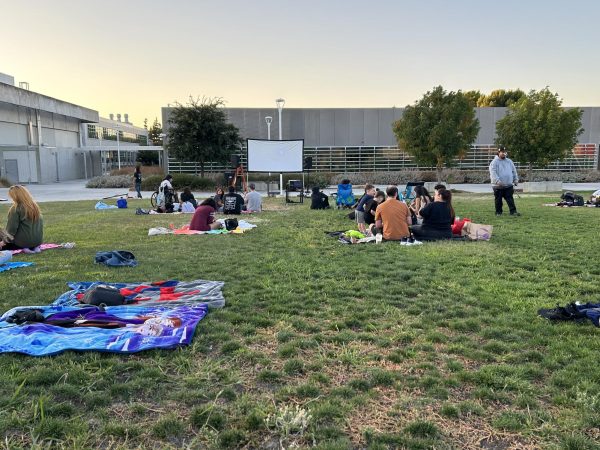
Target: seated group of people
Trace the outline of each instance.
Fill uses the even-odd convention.
[[[222,224],[214,219],[216,212],[221,212],[224,214],[240,214],[244,211],[249,212],[260,212],[262,209],[262,196],[255,190],[255,186],[252,182],[249,186],[249,192],[243,197],[239,194],[235,192],[235,187],[229,186],[227,194],[223,194],[223,189],[219,187],[214,197],[206,199],[199,204],[196,208],[190,224],[190,230],[205,231],[216,230],[222,228]]]
[[[433,199],[423,186],[417,186],[415,190],[416,196],[415,200],[409,205],[398,199],[398,187],[394,185],[388,187],[385,194],[381,191],[375,189],[374,185],[368,184],[365,187],[365,193],[356,207],[355,215],[359,231],[367,235],[381,235],[382,240],[401,240],[413,238],[422,241],[428,241],[452,238],[452,226],[455,216],[452,204],[452,193],[443,185],[436,185]]]

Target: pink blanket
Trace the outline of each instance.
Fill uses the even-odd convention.
[[[50,243],[43,243],[45,244],[41,244],[40,247],[42,251],[52,249],[58,248],[62,248],[62,246],[58,244]],[[17,250],[12,250],[12,254],[15,255],[21,253],[23,253],[23,250],[21,249]]]

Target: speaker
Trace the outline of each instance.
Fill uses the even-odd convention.
[[[235,168],[239,167],[241,162],[241,159],[239,155],[231,155],[230,162],[231,160],[231,165]]]
[[[312,157],[307,157],[305,158],[304,159],[303,168],[304,170],[308,170],[312,169],[313,164],[313,160]]]

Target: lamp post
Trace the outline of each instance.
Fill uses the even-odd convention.
[[[120,124],[116,124],[116,128],[117,146],[118,168],[120,171],[121,167],[120,148]]]
[[[276,98],[276,103],[278,110],[278,120],[279,136],[279,140],[282,140],[282,110],[285,104],[285,100],[282,98],[278,98],[277,100]],[[280,175],[280,195],[283,196],[283,177],[281,172]]]
[[[165,158],[165,139],[167,136],[167,134],[165,133],[160,133],[159,136],[161,138],[161,142],[163,149],[161,153],[159,153],[159,165],[163,166]],[[161,154],[162,156],[162,160],[163,160],[161,165]]]
[[[265,120],[267,127],[268,140],[271,140],[271,134],[270,130],[271,128],[272,118],[271,116],[267,116],[266,115]]]

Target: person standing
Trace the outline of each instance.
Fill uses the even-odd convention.
[[[513,197],[514,190],[513,186],[518,186],[518,175],[516,169],[512,160],[508,158],[506,150],[504,146],[500,146],[497,151],[497,155],[491,162],[489,168],[491,183],[493,188],[495,201],[495,210],[496,216],[502,215],[502,200],[505,200],[509,208],[510,215],[520,216],[516,208]]]
[[[142,198],[141,191],[142,178],[141,169],[140,165],[137,165],[135,169],[134,176],[135,189],[137,193],[137,198],[140,199]]]

